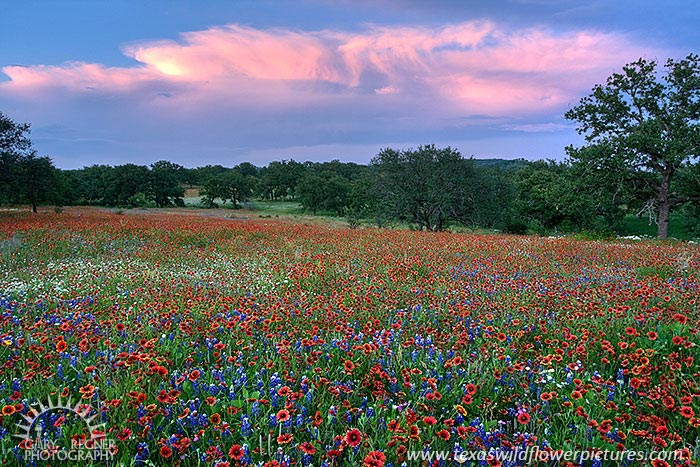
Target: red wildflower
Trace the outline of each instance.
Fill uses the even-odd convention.
[[[386,457],[382,452],[378,451],[371,451],[364,459],[363,467],[383,467]]]
[[[517,418],[518,422],[522,424],[526,424],[530,422],[531,419],[529,414],[525,412],[522,412],[518,414]]]
[[[350,429],[345,435],[345,441],[349,446],[354,447],[358,446],[362,440],[362,436],[361,432],[357,429]]]
[[[233,458],[235,460],[240,460],[245,454],[245,453],[241,446],[237,444],[236,444],[232,446],[231,447],[228,452],[229,457]]]
[[[305,453],[309,455],[314,455],[316,451],[316,450],[315,446],[311,443],[307,442],[303,442],[299,447],[300,450]]]
[[[172,451],[170,447],[166,446],[162,446],[160,449],[160,455],[164,458],[168,458],[172,455]]]

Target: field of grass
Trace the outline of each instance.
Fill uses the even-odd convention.
[[[355,466],[372,467],[431,464],[408,458],[412,453],[442,450],[502,453],[535,446],[545,450],[585,450],[679,453],[669,465],[686,465],[700,438],[700,309],[700,251],[696,245],[679,242],[582,241],[573,239],[344,228],[330,223],[303,224],[288,217],[243,220],[184,211],[177,215],[156,211],[117,214],[100,209],[72,209],[59,214],[0,213],[0,448],[4,465],[27,465],[39,442],[50,453],[93,448],[107,438],[112,465],[249,466]],[[85,419],[66,409],[32,410],[60,397],[101,424],[100,430],[86,431]],[[292,207],[260,204],[256,209],[277,214]],[[37,463],[32,465],[91,465],[89,460]],[[456,465],[453,460],[442,460],[430,465]]]
[[[641,236],[656,237],[657,233],[657,225],[649,222],[649,218],[639,218],[633,215],[627,215],[624,219],[620,232],[620,236],[630,236],[634,235]],[[680,215],[672,215],[669,224],[669,237],[684,240],[694,239],[696,236],[689,232],[684,226]]]

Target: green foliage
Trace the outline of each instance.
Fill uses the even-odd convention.
[[[478,182],[473,161],[464,159],[458,151],[449,147],[440,149],[431,144],[414,149],[399,151],[392,149],[384,149],[370,162],[374,168],[376,189],[386,204],[384,208],[388,217],[393,217],[416,224],[420,230],[440,231],[446,228],[449,220],[454,220],[466,225],[473,224],[477,201],[477,192]]]
[[[622,72],[611,75],[604,85],[596,85],[590,95],[583,98],[578,105],[567,112],[566,117],[579,123],[578,132],[585,135],[587,145],[581,148],[568,147],[567,152],[574,163],[582,165],[592,177],[613,177],[630,190],[630,205],[641,204],[655,211],[658,222],[658,238],[666,238],[672,209],[689,201],[700,201],[697,191],[688,191],[689,187],[698,186],[697,167],[700,150],[700,58],[692,54],[679,61],[669,59],[666,63],[666,73],[659,78],[656,61],[640,59],[623,67]],[[680,171],[692,175],[694,179],[680,184],[676,183]]]
[[[159,161],[151,165],[151,170],[149,176],[149,196],[155,203],[157,207],[165,207],[175,205],[180,206],[184,206],[184,189],[180,186],[181,178],[179,174],[185,169],[181,166],[167,161]]]
[[[604,195],[590,188],[595,184],[585,177],[578,166],[552,161],[538,161],[520,170],[516,176],[516,185],[518,198],[517,209],[521,218],[528,224],[541,226],[545,229],[576,230],[587,229],[597,231],[610,231],[619,218],[618,211],[603,204]]]
[[[245,171],[249,168],[239,166],[233,169],[228,170],[208,179],[205,183],[203,189],[200,194],[202,195],[201,202],[205,207],[211,208],[217,206],[215,200],[220,199],[224,204],[228,202],[235,208],[240,208],[240,203],[248,199],[252,194],[254,183],[254,177]]]
[[[342,176],[329,173],[324,173],[318,174],[311,171],[303,177],[297,186],[297,198],[304,209],[315,214],[321,210],[329,211],[334,213],[339,216],[343,216],[348,208],[350,191],[350,182]]]
[[[292,198],[293,199],[297,191],[297,186],[307,170],[304,165],[292,160],[289,161],[283,160],[270,162],[267,167],[261,169],[259,175],[260,179],[257,189],[258,194],[264,199],[272,200]]]
[[[57,172],[50,157],[38,157],[29,138],[30,125],[25,123],[21,124],[16,123],[0,112],[0,183],[3,187],[0,202],[25,203],[31,205],[32,211],[36,212],[38,203],[49,201],[56,198]]]

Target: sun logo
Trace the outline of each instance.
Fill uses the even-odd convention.
[[[105,423],[98,423],[99,412],[94,410],[92,406],[79,402],[73,403],[70,398],[64,399],[59,395],[55,403],[49,396],[47,406],[40,400],[35,406],[31,407],[27,414],[22,414],[25,423],[17,423],[19,433],[12,435],[18,438],[28,441],[34,441],[39,445],[43,444],[42,437],[42,426],[36,423],[43,415],[55,411],[61,411],[65,414],[72,413],[81,420],[86,426],[90,435],[89,439],[94,442],[98,442],[105,438]],[[36,432],[36,436],[32,438],[32,431]]]

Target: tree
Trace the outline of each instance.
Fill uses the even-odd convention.
[[[320,210],[326,210],[335,212],[339,216],[344,216],[350,202],[350,194],[351,186],[349,181],[345,178],[330,171],[316,173],[312,170],[307,173],[297,184],[297,198],[304,209],[311,211],[314,215]]]
[[[142,207],[148,203],[147,194],[150,190],[150,173],[149,168],[145,166],[128,163],[123,165],[117,166],[108,171],[107,188],[105,195],[104,204],[111,206],[138,207]]]
[[[594,87],[591,94],[581,99],[579,104],[566,113],[565,117],[579,123],[578,132],[585,135],[587,145],[581,148],[566,147],[572,161],[583,165],[592,173],[617,174],[639,201],[646,201],[656,214],[658,226],[657,237],[664,240],[668,235],[669,217],[673,208],[689,201],[698,201],[698,193],[684,193],[674,180],[679,171],[692,172],[691,167],[697,165],[700,152],[700,61],[697,55],[692,54],[681,60],[668,59],[665,66],[666,71],[661,77],[657,72],[657,62],[650,60],[640,59],[623,67],[622,73],[615,73],[609,77],[604,85],[599,84]]]
[[[258,186],[258,191],[263,198],[271,200],[283,199],[289,196],[294,197],[297,192],[297,186],[306,173],[306,169],[304,165],[293,160],[288,161],[284,160],[280,161],[271,161],[268,166],[260,171],[260,182]]]
[[[216,207],[215,199],[220,199],[224,204],[229,200],[234,208],[239,208],[239,203],[246,200],[252,193],[250,183],[252,179],[243,175],[240,170],[234,168],[208,179],[205,183],[203,188],[200,192],[202,204],[209,208]]]
[[[371,162],[376,176],[375,181],[379,196],[385,201],[389,216],[418,224],[418,228],[433,231],[443,230],[447,225],[447,221],[451,219],[467,225],[471,223],[475,206],[475,168],[472,160],[464,159],[458,151],[449,147],[440,149],[432,145],[426,145],[414,150],[397,151],[393,149],[383,149]]]
[[[24,202],[30,204],[33,213],[37,213],[37,204],[51,199],[56,195],[57,181],[57,172],[50,157],[38,157],[33,153],[21,158],[19,166],[18,177],[21,184],[21,195]]]
[[[27,203],[31,205],[32,212],[37,213],[37,203],[49,200],[55,194],[57,181],[55,168],[52,161],[49,157],[38,157],[28,136],[30,129],[30,125],[26,123],[18,124],[0,112],[0,182],[5,189],[6,194],[0,200]]]
[[[184,172],[184,167],[168,161],[158,161],[151,165],[151,170],[149,176],[149,194],[158,207],[166,207],[174,204],[178,206],[184,206],[184,190],[180,185],[180,174]]]
[[[510,233],[522,233],[526,228],[525,224],[518,218],[515,208],[517,193],[515,182],[518,171],[529,164],[521,160],[514,163],[510,161],[497,161],[493,163],[483,163],[476,165],[477,171],[475,185],[475,208],[473,214],[473,225],[504,230]]]

